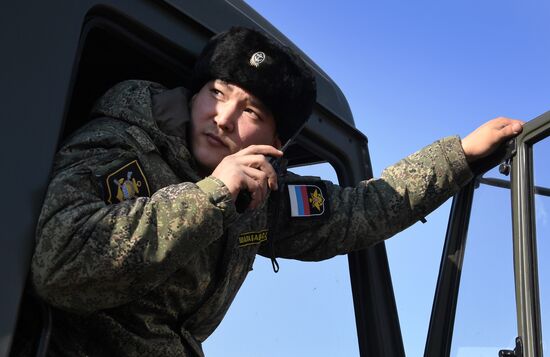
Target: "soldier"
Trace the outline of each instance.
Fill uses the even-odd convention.
[[[52,177],[37,228],[37,243],[32,262],[32,283],[36,293],[54,308],[49,355],[92,356],[203,356],[201,343],[216,329],[251,267],[256,254],[316,261],[373,245],[404,229],[439,206],[473,177],[468,165],[521,131],[521,122],[504,118],[491,120],[461,141],[457,136],[441,139],[385,170],[381,178],[362,182],[355,187],[343,188],[326,181],[287,173],[278,178],[270,160],[284,155],[279,149],[298,130],[310,115],[315,99],[315,82],[312,73],[296,54],[256,31],[243,28],[233,28],[212,38],[197,60],[189,92],[183,88],[168,89],[159,84],[142,81],[126,81],[109,90],[93,108],[93,119],[65,142],[57,154]],[[241,191],[249,192],[251,200],[245,212],[237,212],[235,202]]]

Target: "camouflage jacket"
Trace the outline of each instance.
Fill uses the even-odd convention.
[[[115,86],[100,99],[93,112],[94,119],[70,137],[59,150],[37,229],[37,243],[32,262],[32,283],[36,293],[54,307],[50,355],[91,356],[203,356],[201,344],[217,327],[251,268],[257,254],[316,261],[372,245],[407,227],[440,205],[472,177],[457,137],[440,140],[385,170],[381,178],[361,182],[355,187],[345,188],[313,178],[288,175],[285,191],[258,210],[238,214],[226,187],[217,179],[200,177],[186,143],[188,112],[185,92],[179,88],[168,90],[158,84],[141,81],[128,81]],[[273,234],[273,227],[284,227]]]

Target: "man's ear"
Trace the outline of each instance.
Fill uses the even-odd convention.
[[[195,93],[189,100],[189,108],[192,108],[195,100],[198,93]]]

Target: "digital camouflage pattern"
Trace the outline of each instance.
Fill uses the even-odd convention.
[[[472,177],[457,137],[440,140],[385,170],[380,179],[365,181],[352,188],[345,188],[315,179],[288,175],[285,180],[289,184],[307,182],[326,185],[328,213],[322,218],[291,218],[288,200],[278,199],[258,210],[237,214],[227,188],[218,179],[198,177],[195,163],[187,148],[186,133],[188,114],[186,95],[182,89],[167,90],[158,84],[142,81],[128,81],[115,86],[98,103],[93,112],[94,119],[68,139],[57,154],[54,169],[37,228],[37,243],[32,262],[32,283],[37,294],[54,307],[50,355],[85,356],[203,356],[201,344],[217,327],[251,268],[256,254],[271,255],[265,232],[281,226],[285,229],[267,235],[274,240],[274,253],[280,257],[317,261],[372,245],[409,226],[441,204]],[[102,180],[132,160],[138,160],[152,194],[112,204],[105,203]]]

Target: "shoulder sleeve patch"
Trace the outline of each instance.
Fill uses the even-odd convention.
[[[108,204],[113,204],[118,203],[138,197],[150,197],[151,194],[148,182],[139,162],[137,159],[133,159],[117,166],[107,173],[99,178],[103,191],[104,201]]]
[[[323,217],[328,216],[329,212],[327,189],[324,183],[320,181],[304,184],[288,184],[287,188],[291,217]]]

